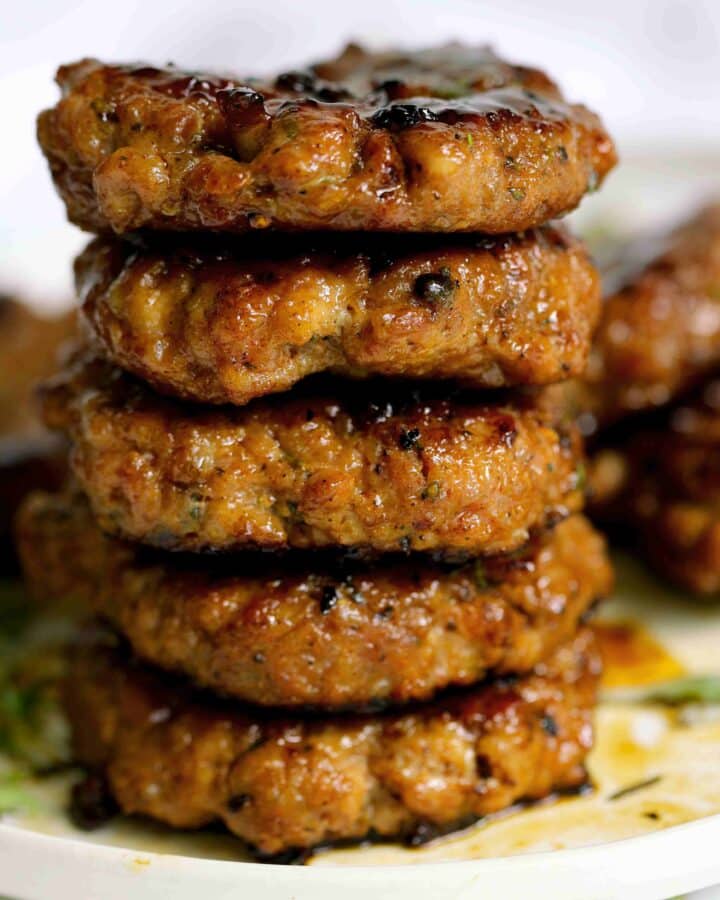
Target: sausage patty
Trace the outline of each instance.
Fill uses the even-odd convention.
[[[67,453],[64,441],[50,434],[42,427],[34,394],[38,379],[47,377],[56,367],[58,348],[74,329],[75,315],[52,318],[38,317],[30,308],[8,296],[0,295],[0,573],[7,574],[15,569],[16,561],[11,539],[11,526],[18,505],[27,492],[34,488],[54,489],[65,479]]]
[[[180,828],[197,828],[218,820],[262,854],[274,854],[346,839],[406,837],[432,829],[448,830],[522,800],[541,798],[555,791],[576,788],[586,781],[584,761],[592,742],[591,718],[600,664],[590,632],[583,631],[531,675],[488,683],[401,713],[354,716],[279,718],[199,694],[124,659],[96,637],[96,645],[75,651],[65,693],[77,760],[94,770],[105,772],[111,789],[123,812],[146,815]]]
[[[48,376],[55,370],[60,345],[74,333],[76,317],[74,313],[52,318],[39,317],[27,306],[6,295],[0,295],[0,437],[25,438],[43,435],[34,394],[38,381]]]
[[[567,520],[520,556],[494,558],[450,569],[427,561],[388,559],[370,565],[326,559],[318,554],[279,562],[273,557],[245,554],[221,561],[186,559],[146,550],[103,536],[82,501],[36,493],[19,515],[17,531],[26,580],[40,598],[83,600],[127,637],[139,656],[159,666],[184,673],[203,686],[257,704],[270,706],[363,707],[427,698],[445,686],[473,684],[488,674],[527,672],[573,633],[594,600],[610,591],[612,575],[603,540],[580,515]]]
[[[598,277],[582,245],[558,229],[544,228],[518,236],[445,240],[345,240],[302,242],[293,237],[271,251],[246,238],[241,246],[135,246],[107,239],[96,239],[76,261],[76,279],[86,318],[108,358],[166,393],[202,402],[243,404],[260,395],[286,390],[306,375],[327,370],[354,378],[375,375],[460,379],[477,388],[555,382],[583,371],[600,304]]]
[[[686,401],[680,402],[661,414],[628,426],[629,434],[619,437],[609,436],[605,447],[596,453],[591,468],[591,482],[597,498],[592,505],[592,515],[603,523],[622,530],[622,536],[638,545],[654,567],[679,586],[698,593],[716,593],[720,591],[720,380],[710,382]]]
[[[92,59],[61,67],[57,76],[63,99],[39,116],[38,137],[71,220],[87,230],[124,232],[141,228],[243,231],[254,228],[409,231],[452,231],[511,232],[533,227],[576,207],[585,192],[596,188],[617,160],[613,145],[598,118],[583,107],[566,105],[555,85],[540,71],[503,62],[489,48],[452,45],[412,53],[401,51],[374,54],[350,45],[339,58],[265,81],[133,66],[105,65]]]
[[[57,436],[48,434],[39,434],[14,438],[0,437],[0,576],[15,573],[17,566],[16,549],[13,545],[13,524],[19,507],[26,495],[35,489],[56,490],[67,480],[67,449],[64,441]]]
[[[663,405],[704,378],[720,364],[720,203],[701,210],[663,241],[663,249],[649,264],[627,280],[623,288],[606,298],[583,381],[572,385],[573,403],[581,411],[590,412],[597,422],[588,424],[588,430],[611,423],[635,412]]]
[[[377,551],[435,551],[449,557],[509,552],[523,545],[531,533],[581,507],[582,497],[577,432],[563,430],[529,400],[507,404],[437,394],[429,384],[421,395],[405,384],[346,385],[339,393],[312,395],[300,392],[255,402],[247,407],[207,409],[159,397],[142,384],[101,361],[82,354],[44,390],[44,408],[47,425],[67,431],[73,445],[71,464],[103,529],[157,547],[187,550],[231,550],[250,546],[271,548],[336,546]]]

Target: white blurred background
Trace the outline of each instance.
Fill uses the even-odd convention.
[[[122,3],[31,0],[5,5],[0,36],[0,78],[5,125],[0,172],[0,289],[19,291],[35,304],[59,306],[70,299],[70,259],[86,238],[67,224],[34,141],[34,119],[37,111],[57,99],[52,78],[57,65],[89,54],[113,61],[145,60],[196,67],[225,68],[241,74],[270,72],[331,54],[350,38],[376,45],[395,43],[413,46],[453,39],[492,43],[510,60],[545,66],[571,99],[582,101],[601,114],[618,142],[626,166],[611,177],[605,190],[585,204],[584,217],[612,216],[619,197],[624,200],[620,226],[648,227],[681,205],[688,206],[720,185],[720,2],[716,0],[602,0],[593,4],[575,0],[362,0],[355,4],[329,0],[258,0],[243,3],[226,0],[126,0]]]

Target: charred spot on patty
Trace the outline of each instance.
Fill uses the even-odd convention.
[[[71,799],[69,812],[73,824],[80,829],[86,831],[94,830],[103,826],[118,814],[119,808],[113,796],[105,776],[98,772],[89,772],[71,789]]]
[[[439,271],[420,275],[415,281],[413,288],[414,296],[423,303],[433,306],[438,304],[449,305],[458,283],[452,276],[450,270],[446,267],[442,267]]]
[[[391,131],[401,131],[423,122],[436,122],[440,118],[438,113],[429,108],[413,103],[395,103],[380,109],[371,116],[372,125]]]
[[[398,445],[402,451],[418,450],[422,450],[422,446],[420,443],[420,430],[416,428],[412,428],[414,429],[402,430],[398,438]]]
[[[321,614],[326,615],[337,605],[338,599],[338,592],[336,587],[332,585],[327,585],[322,588],[320,603]]]

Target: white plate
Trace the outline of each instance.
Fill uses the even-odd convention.
[[[8,826],[0,826],[0,876],[3,891],[22,900],[151,900],[228,900],[234,898],[277,900],[396,900],[407,897],[419,900],[467,900],[481,898],[551,898],[555,900],[622,900],[660,900],[713,884],[720,878],[720,860],[716,851],[720,837],[720,815],[650,835],[593,847],[501,859],[427,865],[337,868],[289,867],[198,859],[142,853],[25,832]]]
[[[236,860],[236,841],[187,835],[173,838],[168,831],[121,825],[85,836],[71,830],[55,796],[52,814],[0,825],[0,894],[22,900],[166,900],[228,900],[234,898],[273,900],[423,900],[479,898],[570,900],[661,900],[720,883],[720,720],[701,721],[686,729],[671,726],[664,711],[606,704],[599,712],[598,746],[591,759],[596,794],[513,814],[419,850],[379,847],[323,854],[308,867],[279,867]],[[714,158],[700,159],[645,158],[623,166],[598,199],[595,212],[589,201],[578,221],[601,232],[606,221],[631,229],[677,216],[712,184],[720,187]],[[633,565],[626,566],[616,600],[608,606],[605,616],[641,619],[676,661],[690,671],[720,671],[720,608],[699,605],[666,590]],[[615,803],[608,801],[613,792],[659,771],[665,776],[661,782]]]

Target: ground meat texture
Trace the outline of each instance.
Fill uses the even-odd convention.
[[[356,708],[423,699],[448,686],[474,684],[491,670],[496,674],[526,672],[572,636],[594,600],[610,591],[612,575],[603,540],[580,515],[569,518],[520,556],[494,558],[456,568],[441,567],[426,560],[390,560],[368,564],[334,561],[304,554],[299,562],[242,554],[223,565],[144,551],[101,534],[84,503],[39,493],[26,503],[17,525],[26,581],[38,597],[51,601],[82,600],[126,636],[138,656],[161,667],[181,672],[208,688],[260,705]]]
[[[406,837],[419,830],[446,830],[521,801],[580,786],[586,781],[584,761],[592,742],[591,718],[600,664],[590,632],[583,631],[532,674],[515,680],[491,682],[401,713],[366,716],[279,718],[192,692],[99,646],[76,650],[65,693],[78,762],[104,774],[123,812],[149,816],[180,828],[197,828],[219,820],[259,852],[268,855],[340,840],[360,840],[370,833],[383,838]]]
[[[260,395],[286,390],[306,375],[327,370],[351,377],[378,375],[460,379],[473,386],[487,388],[558,381],[583,371],[600,303],[598,277],[582,245],[558,229],[544,228],[519,236],[484,239],[383,240],[315,241],[306,248],[294,237],[271,249],[247,238],[239,248],[167,246],[141,248],[105,238],[94,241],[76,262],[76,279],[86,318],[106,357],[167,393],[202,402],[243,404]]]
[[[511,232],[533,227],[574,208],[587,191],[594,190],[617,161],[613,144],[598,118],[582,106],[565,104],[556,86],[540,71],[505,63],[486,47],[450,45],[430,50],[372,54],[352,45],[338,59],[267,81],[181,72],[175,69],[110,65],[88,59],[60,68],[57,77],[63,98],[38,118],[38,137],[71,220],[89,231],[152,229],[245,231],[254,228],[368,231],[450,231]]]
[[[43,391],[47,425],[66,431],[73,445],[71,465],[103,529],[153,546],[186,550],[233,550],[250,546],[273,548],[343,547],[377,551],[435,551],[450,558],[507,552],[521,547],[532,533],[580,508],[582,499],[579,447],[576,432],[562,430],[529,400],[484,405],[476,396],[463,399],[426,387],[426,394],[415,393],[406,385],[344,386],[336,393],[282,395],[240,408],[205,409],[165,399],[101,361],[82,355]]]
[[[604,445],[596,452],[590,469],[591,481],[596,497],[591,508],[595,519],[618,532],[619,537],[637,546],[658,571],[683,588],[698,593],[718,593],[720,589],[720,381],[711,381],[687,400],[677,404],[661,414],[631,425],[624,434],[610,433]]]
[[[594,421],[588,421],[588,431],[605,426],[636,412],[663,405],[702,380],[720,364],[720,207],[719,203],[702,210],[662,241],[640,242],[642,257],[654,253],[649,263],[629,277],[624,286],[606,298],[583,381],[572,386],[573,404],[582,412],[590,413]]]

